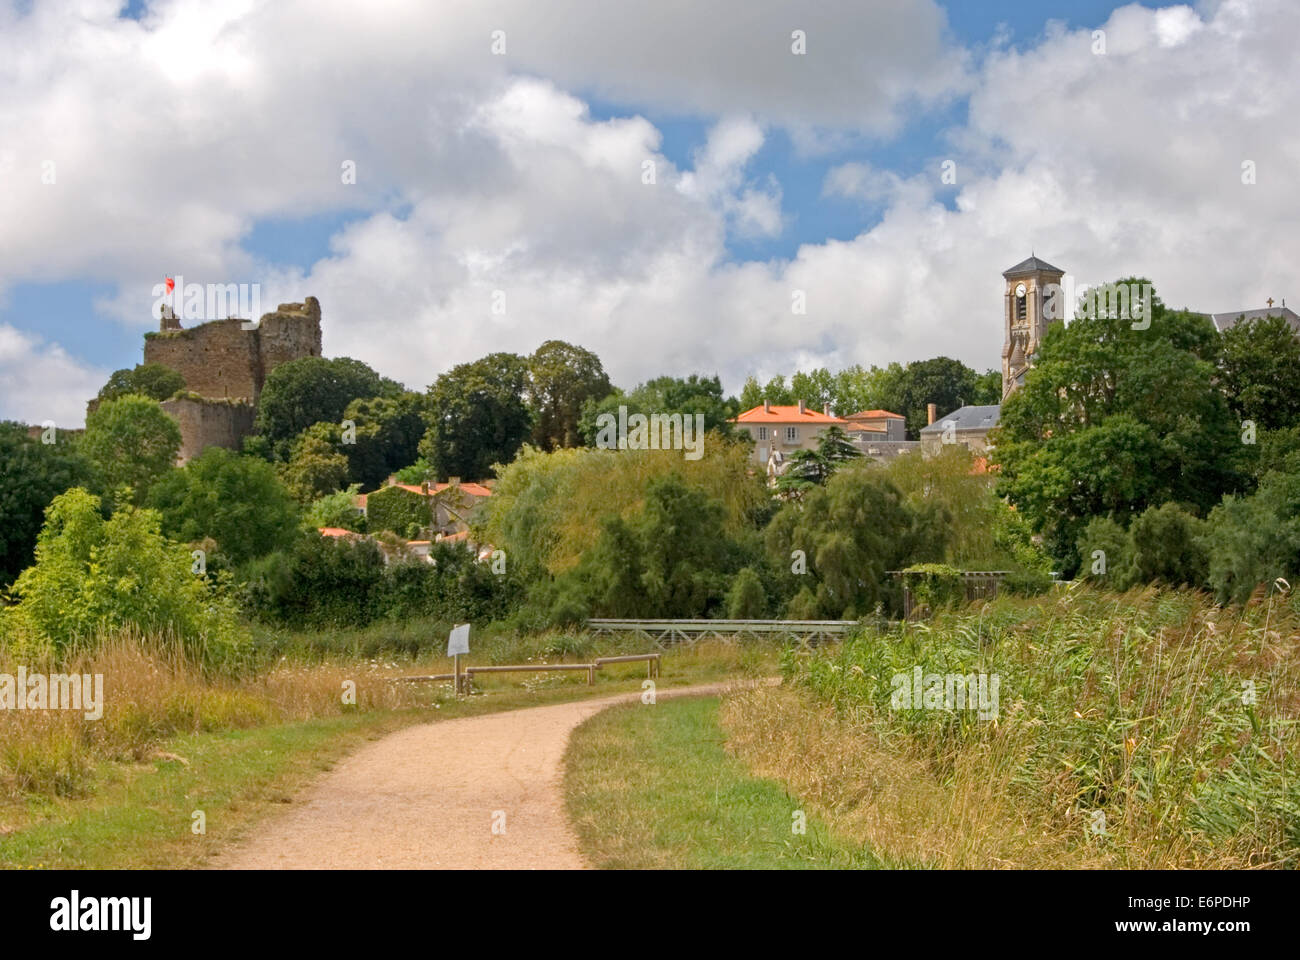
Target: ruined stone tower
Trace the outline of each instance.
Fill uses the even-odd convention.
[[[264,314],[256,325],[237,318],[212,321],[184,329],[174,315],[163,314],[160,331],[146,334],[143,362],[162,364],[183,376],[188,393],[163,402],[163,409],[177,421],[183,434],[179,462],[184,463],[212,445],[240,449],[244,437],[252,432],[256,408],[267,375],[280,364],[296,359],[321,356],[322,342],[319,301],[310,296],[302,303],[280,304],[274,312]]]

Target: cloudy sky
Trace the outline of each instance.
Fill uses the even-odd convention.
[[[356,357],[417,389],[453,365],[499,349],[527,353],[550,337],[594,349],[621,386],[663,373],[718,373],[733,392],[747,376],[952,355],[981,370],[1000,365],[1002,270],[1034,252],[1088,284],[1134,273],[1151,278],[1168,304],[1212,311],[1263,306],[1267,297],[1300,299],[1300,73],[1295,69],[1300,7],[1296,0],[1211,0],[1191,5],[1118,5],[1100,0],[823,0],[815,4],[769,0],[443,0],[439,3],[347,0],[0,0],[0,418],[74,426],[111,370],[139,362],[158,283],[179,273],[187,283],[259,283],[263,310],[313,294],[322,302],[325,355]],[[791,312],[796,290],[806,299],[806,314]]]

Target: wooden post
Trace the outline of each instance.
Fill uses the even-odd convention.
[[[459,654],[454,654],[454,676],[455,674],[454,688],[456,695],[459,696],[462,691],[461,676],[459,664]]]
[[[594,685],[595,666],[593,665],[588,667],[588,685]]]

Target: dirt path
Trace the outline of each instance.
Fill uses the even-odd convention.
[[[575,869],[587,867],[567,819],[562,798],[562,759],[571,731],[594,713],[615,704],[638,700],[636,693],[431,723],[394,733],[353,753],[304,792],[284,814],[267,822],[251,838],[213,859],[218,869],[395,869]],[[673,696],[718,694],[726,685],[716,684],[657,691],[659,701]]]

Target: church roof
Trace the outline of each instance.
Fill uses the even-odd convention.
[[[1032,256],[1003,272],[1003,277],[1009,279],[1021,276],[1029,276],[1039,272],[1063,274],[1064,271],[1036,257]]]
[[[1240,319],[1251,320],[1272,316],[1282,316],[1299,335],[1300,333],[1300,316],[1288,307],[1279,306],[1277,307],[1238,311],[1233,311],[1209,314],[1219,332],[1223,332],[1235,325]]]

